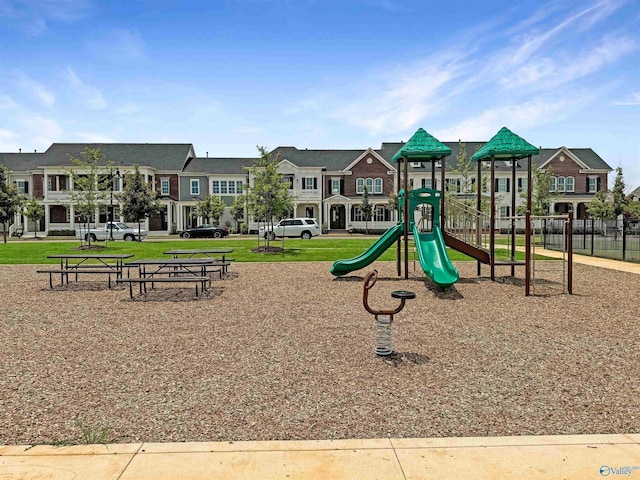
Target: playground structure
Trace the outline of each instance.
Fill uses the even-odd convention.
[[[476,207],[447,196],[443,191],[431,189],[409,190],[408,162],[431,162],[431,186],[436,182],[436,162],[440,167],[440,184],[446,186],[446,164],[444,159],[451,154],[451,149],[420,128],[393,157],[393,161],[399,164],[397,181],[399,222],[382,235],[368,250],[358,257],[334,262],[330,273],[340,276],[367,266],[395,243],[397,250],[396,260],[398,277],[402,276],[403,264],[405,280],[409,274],[409,235],[413,237],[422,270],[438,287],[449,287],[458,280],[458,273],[451,263],[445,247],[449,247],[465,254],[476,260],[478,277],[482,276],[482,264],[490,266],[490,280],[495,281],[497,267],[510,267],[510,274],[514,278],[516,266],[525,266],[525,295],[529,296],[534,289],[536,263],[533,248],[535,244],[534,237],[537,228],[533,223],[539,217],[532,217],[532,156],[539,154],[539,149],[504,127],[471,157],[477,166],[476,186],[482,186],[484,164],[490,168],[489,188],[490,196],[489,214],[483,211],[483,188],[476,188]],[[495,161],[505,161],[511,165],[511,213],[516,213],[516,172],[521,160],[527,164],[526,212],[524,216],[501,217],[509,223],[506,259],[503,251],[498,253],[496,247]],[[562,260],[562,292],[572,294],[572,211],[568,215],[548,217],[561,221],[568,226]],[[525,236],[524,260],[517,258],[516,235],[519,228]],[[422,205],[428,205],[431,217],[422,217],[420,222],[415,221],[416,210]]]
[[[406,300],[416,298],[416,293],[404,290],[391,291],[391,297],[400,299],[400,305],[392,310],[373,310],[368,303],[368,296],[369,290],[376,284],[378,272],[375,270],[365,277],[363,292],[363,304],[366,310],[375,316],[376,323],[375,336],[376,340],[375,353],[379,356],[388,356],[393,352],[392,337],[392,330],[394,315],[400,312],[405,306]]]

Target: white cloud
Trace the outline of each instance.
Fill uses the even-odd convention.
[[[500,80],[503,86],[513,89],[519,89],[526,87],[549,90],[568,83],[594,73],[615,62],[638,48],[637,41],[629,37],[616,38],[608,37],[603,39],[598,46],[589,46],[587,54],[581,54],[577,52],[563,52],[562,58],[554,60],[547,57],[527,63],[510,75]]]
[[[61,22],[68,23],[76,21],[90,14],[94,9],[94,2],[91,0],[2,0],[0,3],[0,16],[11,18],[20,25],[30,34],[36,36],[41,34],[47,30],[49,24],[53,22]]]
[[[118,141],[110,136],[103,134],[99,133],[83,132],[72,132],[70,136],[71,136],[71,141],[75,141],[83,143],[115,143]]]
[[[37,98],[43,103],[45,107],[50,108],[54,106],[55,102],[55,95],[46,87],[40,83],[23,74],[19,75],[18,85],[27,93]]]
[[[129,102],[120,107],[115,110],[119,114],[126,115],[130,115],[138,113],[142,110],[141,106],[134,103]]]
[[[628,97],[628,98],[622,101],[620,101],[614,102],[615,105],[626,106],[640,106],[640,92],[636,92],[632,94]]]
[[[10,97],[5,95],[6,96],[0,96],[0,109],[13,109],[18,108],[19,105]]]
[[[512,130],[522,130],[531,128],[544,123],[549,123],[550,119],[557,120],[570,102],[559,100],[540,99],[517,105],[506,105],[486,110],[476,115],[471,116],[450,127],[434,132],[436,138],[447,140],[454,139],[462,139],[485,140],[491,138],[502,126],[508,126]]]
[[[361,94],[352,99],[345,99],[337,105],[329,115],[349,124],[365,128],[370,134],[377,134],[381,132],[396,132],[407,129],[423,119],[440,111],[447,94],[445,87],[451,84],[460,74],[464,64],[456,60],[434,58],[419,65],[409,65],[396,71],[393,77],[388,79],[378,78],[369,78],[370,86]]]
[[[621,3],[610,0],[600,0],[587,7],[577,12],[572,14],[553,27],[541,34],[536,36],[533,32],[528,32],[523,36],[524,40],[511,54],[509,62],[512,66],[520,65],[528,60],[554,38],[560,35],[573,26],[584,28],[589,27],[603,20],[609,16],[620,7]]]
[[[15,138],[17,138],[17,133],[13,132],[14,131],[4,129],[0,129],[0,142],[2,142]]]
[[[112,61],[118,61],[124,58],[131,58],[136,59],[144,56],[146,52],[145,44],[139,31],[135,30],[120,29],[118,30],[112,30],[102,37],[87,42],[88,50],[100,56],[104,56]]]
[[[88,108],[95,109],[106,109],[107,103],[102,94],[99,90],[84,83],[76,74],[72,68],[68,67],[66,71],[67,78],[75,92],[86,105]]]
[[[63,132],[62,128],[57,121],[51,118],[44,117],[37,114],[23,113],[17,119],[19,124],[25,129],[32,132],[39,132],[39,136],[50,138],[60,138]]]

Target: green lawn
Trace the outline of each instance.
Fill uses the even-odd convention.
[[[286,239],[284,243],[285,252],[270,254],[255,253],[250,251],[258,245],[257,237],[240,239],[235,238],[191,240],[178,239],[174,240],[146,240],[142,242],[126,242],[122,241],[112,242],[101,252],[118,253],[131,253],[138,259],[162,258],[164,250],[179,249],[230,248],[235,251],[227,256],[241,262],[259,262],[332,261],[352,258],[361,254],[379,238],[377,237],[345,239],[338,239],[322,237],[309,240],[293,239]],[[12,241],[6,244],[0,244],[0,264],[35,264],[58,263],[57,259],[46,259],[48,255],[78,253],[79,241],[56,241],[49,239],[38,241]],[[396,248],[390,248],[378,259],[384,261],[396,260]],[[472,260],[462,253],[449,249],[449,255],[452,261]],[[278,240],[271,242],[271,246],[282,246],[282,242]],[[98,246],[104,247],[104,242],[96,242]],[[524,254],[519,254],[518,258],[524,258]],[[501,252],[498,252],[498,257],[502,257]]]

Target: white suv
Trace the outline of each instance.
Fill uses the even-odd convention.
[[[273,239],[277,237],[299,237],[303,239],[309,239],[320,234],[320,228],[315,218],[290,218],[281,220],[274,226],[272,232],[270,227],[261,227],[259,230],[259,234],[265,238]]]

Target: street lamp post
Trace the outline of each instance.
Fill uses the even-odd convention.
[[[114,240],[113,236],[113,232],[114,210],[113,202],[114,182],[114,177],[118,179],[120,178],[120,174],[119,169],[116,169],[115,176],[112,169],[110,167],[110,211],[109,240],[112,241]]]

